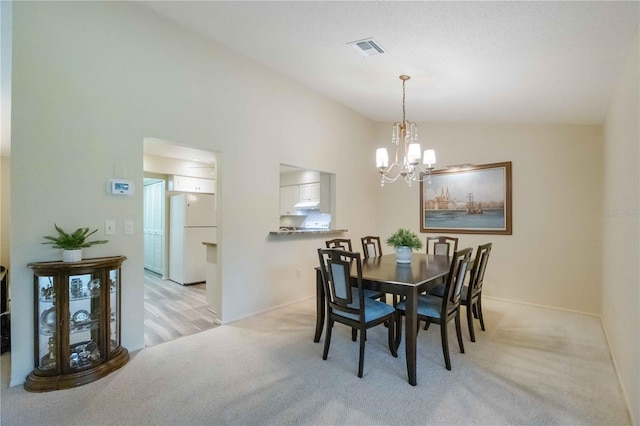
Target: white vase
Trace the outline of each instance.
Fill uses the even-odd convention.
[[[412,249],[409,247],[405,246],[401,246],[396,248],[396,253],[397,263],[408,264],[406,263],[411,263]]]
[[[63,262],[77,262],[82,260],[82,249],[79,249],[75,250],[63,250],[62,254],[63,258]]]

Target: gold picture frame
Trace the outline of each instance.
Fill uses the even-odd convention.
[[[512,203],[511,162],[504,162],[432,171],[429,181],[420,182],[420,231],[424,233],[486,234],[495,234],[512,235]]]

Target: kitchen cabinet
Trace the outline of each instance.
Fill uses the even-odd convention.
[[[41,392],[80,386],[103,377],[124,365],[129,359],[128,351],[121,344],[121,266],[126,256],[87,259],[77,262],[38,262],[27,264],[34,273],[34,369],[25,380],[24,387],[27,391]]]
[[[280,187],[280,215],[296,215],[298,210],[294,207],[299,201],[299,185],[289,185]]]
[[[314,183],[304,184],[299,185],[299,202],[319,202],[320,198],[320,183],[315,181]]]
[[[209,179],[176,175],[173,175],[169,182],[169,190],[174,191],[208,193],[215,194],[216,190],[216,183],[215,179]]]

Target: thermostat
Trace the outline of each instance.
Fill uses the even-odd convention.
[[[133,182],[127,180],[119,179],[109,179],[108,184],[108,193],[116,195],[132,195],[134,191],[134,186]]]

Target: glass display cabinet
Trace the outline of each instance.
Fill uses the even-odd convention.
[[[27,266],[34,271],[34,305],[35,367],[25,381],[24,388],[29,391],[39,392],[76,387],[101,378],[124,365],[129,359],[128,351],[121,345],[121,266],[126,257],[116,256],[83,260],[78,262],[34,262]]]

